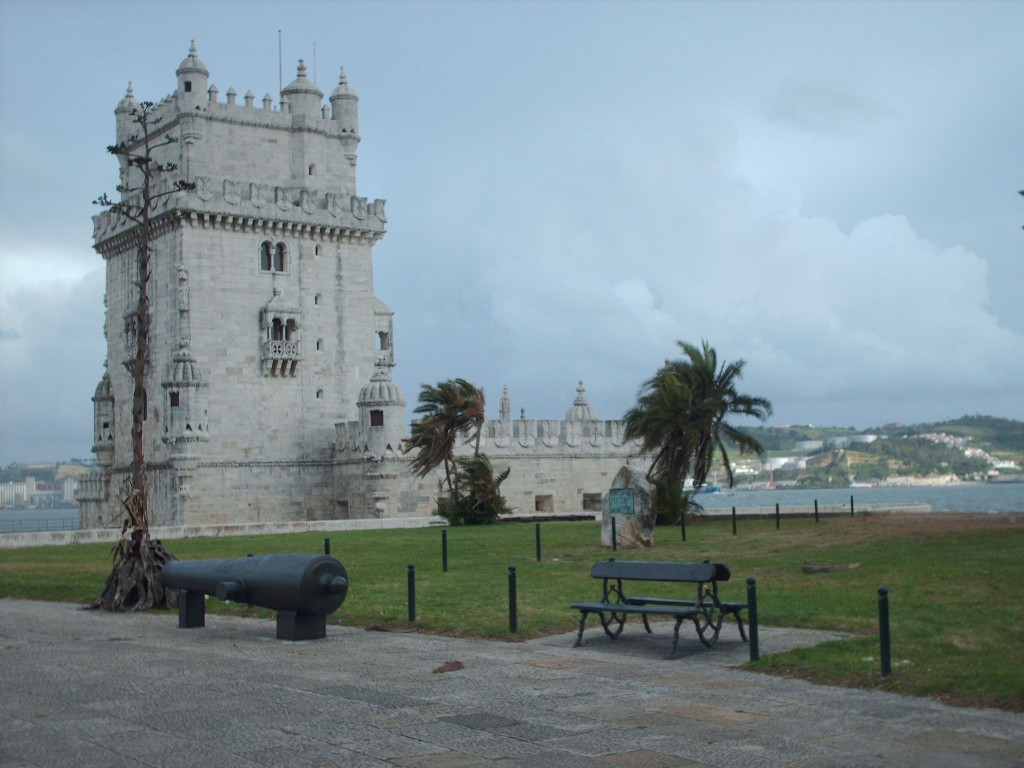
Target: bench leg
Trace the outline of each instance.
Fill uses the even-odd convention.
[[[674,632],[672,648],[667,658],[674,658],[678,644],[680,627],[686,616],[677,616],[674,627]]]
[[[733,612],[738,624],[739,631],[743,642],[749,642],[749,640],[745,630],[744,623],[740,611],[736,610],[738,611]]]
[[[581,618],[579,624],[578,635],[573,647],[579,647],[581,644],[583,634],[586,620],[589,614],[585,611],[581,611]]]
[[[648,615],[645,613],[642,614],[644,626],[648,634],[652,634],[652,630],[648,619]]]
[[[605,612],[599,612],[599,616],[606,635],[611,639],[615,639],[621,635],[627,616],[625,613],[618,614],[610,612],[606,621]],[[618,625],[614,631],[609,628],[613,623]]]

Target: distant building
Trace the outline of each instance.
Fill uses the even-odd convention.
[[[177,171],[160,174],[157,191],[171,190],[178,179],[193,182],[196,189],[161,197],[153,213],[150,358],[146,391],[146,447],[154,525],[183,525],[430,515],[438,478],[414,479],[399,448],[405,432],[403,394],[389,377],[396,360],[392,310],[374,294],[372,248],[386,233],[385,201],[357,195],[358,99],[343,73],[327,101],[300,60],[296,78],[281,91],[277,109],[268,93],[258,104],[251,90],[241,97],[231,88],[222,100],[194,46],[177,69],[177,88],[151,109],[154,138],[178,140],[154,152],[158,163],[176,162]],[[622,422],[599,421],[587,402],[582,384],[564,420],[512,420],[507,393],[502,397],[500,418],[487,424],[482,446],[497,466],[514,466],[503,490],[518,513],[595,511],[617,470],[637,447],[624,441]],[[93,397],[96,471],[78,483],[83,528],[119,524],[118,491],[130,468],[132,381],[123,363],[135,355],[138,227],[109,211],[94,217],[94,246],[106,263],[106,369]],[[140,107],[130,87],[115,111],[117,143],[138,140],[132,112]],[[121,160],[121,187],[139,186],[139,172]]]

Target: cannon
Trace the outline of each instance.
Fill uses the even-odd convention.
[[[169,561],[161,569],[161,580],[165,588],[178,590],[179,628],[205,627],[205,595],[213,595],[222,600],[247,603],[277,611],[277,638],[284,640],[304,640],[325,638],[326,634],[326,616],[341,606],[348,592],[348,575],[341,562],[330,556],[286,553],[254,557],[212,560]]]

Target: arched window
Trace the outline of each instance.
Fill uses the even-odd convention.
[[[288,249],[284,242],[273,243],[268,240],[260,242],[260,270],[266,272],[286,272],[288,265]]]
[[[293,339],[295,336],[297,328],[297,322],[293,319],[289,319],[285,326],[285,334],[284,339],[289,341]]]
[[[274,318],[271,327],[271,340],[278,341],[284,340],[284,326],[280,318]]]

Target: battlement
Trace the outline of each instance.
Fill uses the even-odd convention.
[[[235,88],[228,88],[224,101],[192,44],[188,57],[178,66],[178,88],[148,109],[147,118],[154,161],[176,168],[157,173],[152,180],[154,197],[153,217],[174,210],[181,215],[166,218],[166,226],[182,220],[203,226],[227,226],[233,231],[254,232],[285,231],[289,234],[343,242],[374,243],[383,236],[387,220],[384,199],[371,200],[356,194],[355,171],[358,134],[357,98],[343,72],[326,105],[323,92],[307,77],[304,63],[300,60],[296,79],[282,90],[277,110],[268,92],[258,105],[251,89],[239,100]],[[130,85],[115,110],[118,144],[139,142],[138,102]],[[128,219],[108,212],[94,217],[94,236],[97,246],[134,227]],[[121,156],[120,183],[122,203],[140,205],[141,172]],[[173,192],[177,182],[186,182],[194,188]]]
[[[625,422],[621,420],[598,420],[586,399],[583,383],[579,383],[576,398],[565,419],[515,419],[510,418],[511,405],[506,386],[501,401],[501,418],[486,421],[481,430],[480,450],[494,460],[532,455],[537,456],[623,454],[639,452],[640,440],[627,440],[625,436]],[[368,438],[360,421],[335,424],[335,457],[341,460],[352,460],[371,457]],[[380,458],[393,458],[401,455],[401,446],[391,445]],[[458,452],[465,453],[472,449],[459,447]]]

